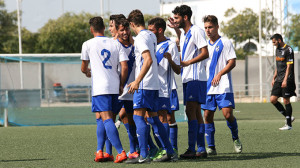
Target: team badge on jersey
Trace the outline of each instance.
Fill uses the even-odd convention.
[[[165,47],[164,49],[163,47],[159,49],[159,53],[162,54],[164,53]]]
[[[220,47],[218,46],[216,46],[216,52],[218,52]]]

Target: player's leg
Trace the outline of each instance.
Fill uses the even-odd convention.
[[[178,111],[179,109],[179,102],[177,93],[176,89],[173,89],[170,97],[171,107],[171,112],[168,112],[167,117],[168,122],[170,129],[169,135],[170,139],[170,141],[175,152],[179,151],[178,150],[177,140],[178,138],[178,128],[175,117],[175,111]]]
[[[116,157],[115,163],[119,163],[127,159],[127,157],[125,152],[123,149],[119,136],[119,134],[114,122],[115,116],[113,113],[114,111],[115,115],[119,110],[119,106],[118,95],[107,95],[108,99],[106,106],[107,106],[109,110],[107,111],[102,111],[100,114],[104,124],[106,132],[108,138],[112,144],[116,149],[118,153],[118,154]]]
[[[215,110],[206,110],[208,109],[207,105],[209,104],[204,105],[206,106],[204,111],[205,127],[205,134],[208,147],[207,149],[207,153],[210,155],[215,155],[217,154],[215,146],[215,139],[214,137],[215,133],[214,116]]]
[[[125,124],[128,124],[128,119],[127,114],[125,110],[125,108],[121,108],[120,112],[119,113],[119,118],[117,122],[115,124],[117,128],[119,128],[121,124],[122,121],[125,127]]]
[[[169,139],[168,132],[169,134],[169,125],[167,121],[167,115],[168,111],[170,108],[170,99],[168,98],[163,97],[159,97],[158,102],[158,112],[157,112],[159,119],[162,123],[166,130],[168,139]],[[165,153],[166,155],[166,149],[163,142],[161,142],[162,140],[160,136],[156,133],[155,132],[153,127],[152,126],[153,130],[154,136],[157,146],[158,144],[159,149],[155,156],[154,155],[153,160],[155,160],[160,159]]]
[[[156,135],[160,141],[163,147],[165,147],[166,151],[166,154],[161,157],[162,158],[155,159],[153,160],[159,162],[170,161],[174,161],[178,160],[178,156],[177,155],[174,151],[170,142],[167,135],[167,132],[161,121],[159,120],[157,112],[148,112],[149,114],[149,118],[147,118],[148,121],[152,126]]]
[[[135,110],[134,108],[133,119],[134,121],[137,129],[136,130],[140,151],[140,157],[138,158],[127,160],[126,163],[131,164],[135,163],[139,163],[150,162],[150,159],[148,155],[148,147],[147,149],[148,143],[148,137],[147,124],[144,118],[146,112],[146,108],[136,108]],[[143,106],[135,102],[135,94],[134,96],[134,106],[138,107],[142,107]],[[142,92],[140,89],[139,92]]]
[[[292,123],[295,119],[292,115],[292,106],[290,102],[290,97],[292,96],[296,96],[296,95],[295,91],[296,87],[294,82],[288,81],[287,83],[287,87],[283,88],[282,91],[283,103],[285,104],[286,110],[286,125],[279,129],[282,130],[288,130],[292,129]]]
[[[101,120],[100,114],[99,112],[95,112],[96,118],[97,127],[96,131],[97,139],[97,149],[96,156],[94,160],[94,161],[98,162],[102,162],[105,161],[103,151],[104,146],[106,137],[106,134],[102,119]]]
[[[272,89],[271,94],[270,101],[281,114],[285,117],[286,117],[286,110],[283,105],[279,102],[278,103],[278,98],[282,96],[282,93],[281,82],[275,82]]]
[[[241,153],[242,151],[242,145],[238,135],[238,126],[237,121],[233,114],[233,109],[235,108],[234,99],[233,93],[223,93],[225,94],[216,95],[216,99],[219,109],[222,109],[223,115],[225,118],[227,122],[227,125],[231,131],[232,137],[234,144],[234,148],[236,153]]]
[[[205,146],[205,125],[203,119],[203,117],[201,111],[201,104],[199,104],[197,108],[196,116],[197,116],[198,123],[197,140],[197,148],[196,157],[199,158],[207,158],[207,154]]]
[[[139,155],[139,153],[137,151],[138,146],[138,142],[136,134],[136,127],[133,118],[133,102],[131,101],[124,101],[124,106],[127,118],[128,123],[126,124],[125,125],[126,121],[124,123],[125,127],[126,127],[129,139],[130,149],[128,156],[131,159],[137,158]],[[127,128],[128,126],[128,130]]]
[[[162,139],[159,135],[157,131],[156,132],[154,128],[152,125],[153,131],[153,135],[155,139],[156,143],[159,148],[156,154],[155,155],[152,159],[155,160],[159,159],[164,155],[166,154],[166,147],[162,141]],[[167,138],[169,139],[168,132],[169,126],[167,122],[167,110],[160,110],[156,113],[158,113],[158,116],[160,121],[163,125],[165,129],[167,134]],[[152,121],[152,119],[149,120]]]
[[[167,114],[167,118],[170,129],[169,134],[169,138],[172,146],[175,152],[179,151],[178,150],[178,146],[177,142],[178,136],[178,128],[175,117],[175,111],[170,111],[172,112]]]
[[[198,104],[196,114],[198,122],[197,141],[197,146],[198,148],[196,153],[196,157],[199,158],[206,158],[207,156],[207,154],[205,146],[205,127],[202,114],[201,111],[201,104],[205,104],[206,102],[207,88],[206,90],[207,84],[207,82],[205,81],[193,81],[195,82],[193,88],[196,86],[197,86],[197,94],[198,92],[197,98]]]
[[[133,115],[133,119],[137,129],[136,130],[140,151],[140,157],[138,158],[127,160],[126,163],[130,164],[139,163],[143,163],[150,162],[150,159],[148,153],[148,138],[149,134],[147,130],[147,124],[145,120],[145,116],[147,108],[147,105],[144,100],[146,98],[145,94],[145,90],[142,90],[140,89],[136,91],[135,92],[133,96],[133,107],[134,111]]]
[[[198,121],[196,116],[196,112],[198,104],[199,103],[195,100],[191,100],[195,97],[191,94],[194,93],[188,89],[190,89],[192,88],[188,86],[189,82],[187,83],[183,83],[183,92],[184,104],[186,107],[185,112],[187,116],[188,120],[188,148],[186,152],[180,155],[181,158],[194,158],[196,153],[195,148],[197,137],[198,125]]]
[[[217,154],[215,146],[215,139],[214,137],[215,133],[214,116],[215,110],[216,112],[217,104],[215,99],[215,95],[207,95],[206,98],[206,103],[202,105],[202,109],[204,110],[205,130],[205,134],[207,143],[208,144],[207,153],[210,155],[215,155]]]

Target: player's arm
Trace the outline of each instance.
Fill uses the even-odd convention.
[[[281,87],[283,88],[287,87],[287,79],[291,71],[291,66],[292,68],[291,64],[287,63],[287,66],[285,76],[282,83]]]
[[[187,61],[181,61],[180,63],[182,67],[185,67],[190,65],[201,61],[204,60],[209,57],[209,55],[208,51],[207,46],[205,46],[200,49],[201,51],[199,55],[192,59]]]
[[[179,64],[178,66],[172,59],[172,57],[170,53],[166,52],[164,55],[164,56],[168,61],[171,66],[171,67],[176,74],[180,74],[181,69]]]
[[[88,67],[90,61],[88,60],[82,60],[81,69],[82,73],[83,73],[88,77],[90,78],[91,76],[91,71]]]
[[[275,70],[272,81],[272,87],[274,85],[276,77],[277,77],[277,69],[275,67]]]
[[[142,81],[144,77],[147,73],[151,66],[153,62],[152,58],[151,57],[150,51],[148,50],[146,50],[142,52],[142,56],[144,61],[139,74],[135,80],[135,81],[132,82],[127,86],[130,87],[128,92],[133,94],[136,91],[134,90],[138,90],[140,82]]]
[[[231,59],[227,61],[227,65],[213,78],[212,83],[211,81],[212,86],[216,86],[218,85],[221,78],[224,74],[226,74],[232,70],[236,65],[236,59],[234,58],[235,59]]]
[[[168,25],[171,29],[172,27],[175,31],[177,36],[176,42],[179,53],[180,51],[180,40],[181,32],[179,28],[177,27],[179,26],[174,23],[174,19],[171,17],[168,19],[169,23]]]
[[[128,74],[128,66],[127,61],[123,61],[121,62],[120,63],[121,67],[120,82],[120,87],[119,92],[120,90],[119,94],[122,95],[124,86],[125,86],[126,81]]]

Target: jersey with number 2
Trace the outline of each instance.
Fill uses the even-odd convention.
[[[119,90],[120,78],[118,74],[118,68],[119,62],[126,61],[128,60],[128,57],[122,48],[121,44],[120,44],[115,40],[110,39],[106,37],[101,36],[97,36],[83,43],[82,47],[81,60],[90,60],[91,71],[92,77],[92,96],[107,94],[119,94]]]

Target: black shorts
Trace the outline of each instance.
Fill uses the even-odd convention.
[[[295,89],[296,91],[296,86],[294,81],[288,81],[287,83],[287,87],[283,88],[281,87],[282,83],[283,82],[275,82],[272,89],[271,95],[274,96],[280,97],[287,98],[294,96],[296,96]]]

